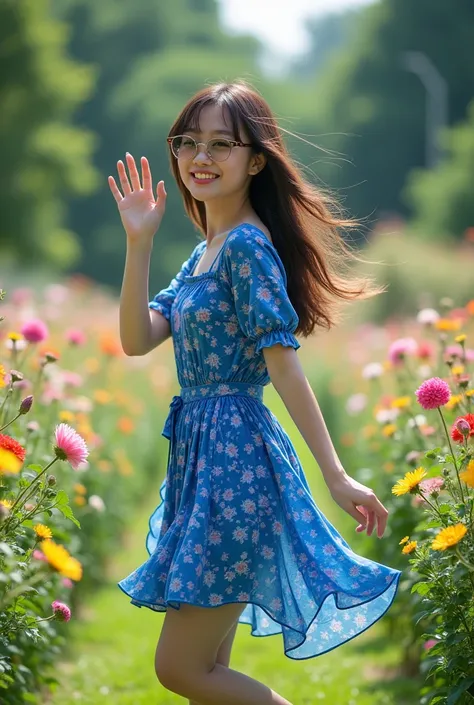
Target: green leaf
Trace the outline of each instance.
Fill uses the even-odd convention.
[[[37,464],[30,464],[32,465],[28,465],[26,469],[30,469],[35,471],[38,473],[42,472],[43,468],[41,465]]]
[[[431,588],[431,583],[427,582],[419,582],[412,586],[411,593],[412,593],[416,592],[421,595],[426,595],[430,592]]]
[[[75,523],[78,528],[81,528],[79,521],[76,519],[74,515],[70,506],[68,505],[58,505],[57,508],[65,517],[69,519]]]
[[[474,676],[469,678],[465,679],[459,683],[455,690],[451,692],[447,700],[447,705],[453,705],[458,701],[460,697],[474,682]]]
[[[67,494],[63,489],[59,490],[56,496],[56,501],[58,505],[64,505],[69,503],[69,498]]]

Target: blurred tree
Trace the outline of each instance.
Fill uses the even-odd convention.
[[[318,162],[318,175],[328,184],[346,196],[345,203],[354,215],[374,220],[387,212],[408,212],[407,205],[401,198],[401,191],[410,170],[425,164],[425,125],[426,93],[419,79],[403,67],[402,56],[404,51],[422,51],[428,56],[449,84],[449,115],[451,124],[462,120],[473,94],[474,64],[471,59],[474,30],[474,3],[470,0],[457,0],[447,3],[443,0],[382,0],[364,10],[346,48],[330,56],[325,71],[305,87],[313,94],[314,116],[306,125],[308,131],[319,133],[322,146],[334,150],[334,155]]]
[[[305,23],[306,31],[309,37],[310,46],[308,51],[294,59],[289,69],[294,78],[301,81],[314,80],[324,69],[328,60],[334,53],[342,50],[358,27],[358,19],[364,17],[364,9],[357,8],[341,12],[337,12],[309,18]]]
[[[184,217],[180,198],[169,174],[167,146],[165,140],[171,123],[190,96],[208,82],[255,74],[259,42],[247,36],[230,37],[221,30],[215,0],[175,0],[168,2],[145,0],[118,4],[113,0],[54,0],[55,12],[71,25],[71,51],[78,59],[93,63],[99,74],[96,92],[78,114],[77,121],[97,133],[99,144],[95,159],[101,178],[100,189],[88,198],[72,201],[69,205],[70,226],[79,233],[84,245],[84,255],[78,269],[103,282],[120,286],[125,256],[125,237],[107,181],[108,174],[117,175],[116,163],[130,150],[137,162],[144,153],[150,161],[155,189],[158,179],[165,178],[169,195],[165,217],[155,241],[155,250],[159,247],[160,257],[153,257],[150,278],[153,291],[165,283],[189,255],[193,240],[193,227]]]
[[[92,68],[71,60],[67,55],[68,26],[49,17],[50,0],[1,0],[0,5],[0,37],[1,47],[0,70],[0,149],[2,156],[2,168],[0,172],[0,244],[3,260],[15,260],[23,264],[47,262],[63,268],[72,265],[80,257],[80,244],[76,236],[64,227],[64,195],[70,193],[83,195],[92,192],[97,182],[97,174],[89,163],[94,144],[94,137],[90,130],[71,126],[71,116],[78,105],[90,96],[94,82],[94,73]]]
[[[446,160],[435,170],[415,170],[410,174],[404,195],[408,203],[413,207],[415,215],[412,226],[422,237],[430,240],[452,238],[462,239],[469,228],[474,228],[474,202],[473,195],[474,173],[474,99],[469,106],[468,120],[446,131],[443,141],[448,153]]]

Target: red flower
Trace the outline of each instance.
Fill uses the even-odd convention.
[[[462,433],[457,429],[456,424],[461,418],[467,421],[470,427],[469,437],[474,437],[474,414],[469,413],[465,415],[457,418],[451,428],[451,437],[455,442],[460,443],[464,442],[464,437]]]
[[[0,434],[0,447],[5,449],[13,453],[17,458],[23,462],[26,455],[26,451],[20,443],[13,438],[8,435]]]

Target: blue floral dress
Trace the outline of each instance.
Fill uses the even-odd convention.
[[[364,632],[386,613],[396,594],[401,572],[355,554],[315,504],[296,451],[276,417],[263,402],[263,387],[270,382],[262,350],[276,344],[300,348],[294,333],[299,320],[286,292],[286,272],[276,249],[259,228],[243,223],[229,233],[209,272],[192,274],[207,245],[201,241],[167,288],[159,292],[148,305],[170,320],[180,393],[173,397],[162,434],[170,440],[167,472],[160,491],[161,501],[152,515],[145,545],[150,558],[117,584],[131,599],[131,604],[161,612],[188,603],[210,608],[229,603],[247,603],[239,621],[251,626],[254,637],[282,633],[285,655],[298,660],[323,654]]]

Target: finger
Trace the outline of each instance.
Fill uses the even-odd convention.
[[[139,176],[135,162],[134,158],[131,154],[127,152],[126,155],[127,165],[129,170],[131,182],[134,190],[141,190],[141,185]]]
[[[120,191],[117,186],[117,185],[113,176],[109,176],[108,179],[109,186],[115,199],[118,204],[122,199],[123,201],[123,197]]]
[[[122,186],[124,197],[132,193],[132,191],[128,179],[124,164],[120,159],[117,164],[118,171],[120,182]]]
[[[165,189],[164,182],[163,180],[160,180],[157,185],[157,194],[158,200],[162,199],[163,201],[166,199],[167,193]]]
[[[380,539],[384,534],[388,518],[389,513],[385,506],[381,503],[379,499],[375,495],[366,503],[369,504],[375,513],[377,518],[377,534]]]
[[[368,513],[367,534],[369,536],[371,536],[373,532],[375,525],[375,512],[373,511],[369,511]]]
[[[352,517],[358,521],[364,529],[366,525],[366,516],[360,511],[356,507],[353,503],[349,503],[348,507],[343,507]]]
[[[152,180],[150,167],[147,159],[143,156],[141,159],[141,163],[143,182],[143,189],[147,191],[152,191]]]

